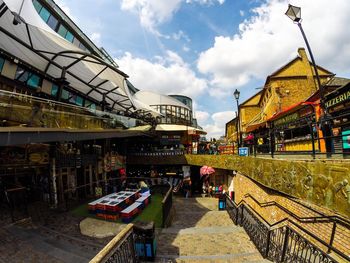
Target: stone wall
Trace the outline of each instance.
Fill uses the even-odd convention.
[[[249,157],[242,157],[227,155],[186,155],[188,165],[195,165],[199,166],[206,165],[221,169],[236,170],[266,186],[292,196],[300,198],[311,203],[329,208],[346,216],[350,216],[350,162],[341,160],[337,161],[333,160],[286,160],[268,159]]]

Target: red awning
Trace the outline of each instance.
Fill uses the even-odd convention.
[[[297,103],[288,107],[284,109],[280,112],[277,113],[268,119],[267,121],[272,121],[289,113],[293,110],[294,111],[295,109],[295,111],[299,109],[303,106],[308,105],[315,105],[315,103],[313,102],[304,101]]]

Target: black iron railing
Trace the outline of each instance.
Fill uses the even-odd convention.
[[[265,257],[275,262],[318,262],[322,263],[339,262],[332,257],[328,253],[332,252],[345,262],[350,262],[350,257],[338,249],[333,246],[334,235],[335,231],[336,223],[343,225],[347,223],[335,217],[330,217],[322,216],[318,217],[298,218],[295,214],[294,217],[298,222],[285,218],[275,223],[271,224],[259,214],[243,199],[237,204],[226,195],[227,203],[226,207],[229,214],[235,224],[243,227],[261,254]],[[326,242],[311,232],[300,225],[300,223],[318,223],[333,222],[333,227],[330,241]],[[261,207],[275,205],[274,202],[262,203],[256,202]],[[322,246],[327,249],[327,254],[324,250],[309,240],[312,239]]]
[[[168,191],[162,201],[162,227],[167,227],[169,224],[170,226],[171,217],[171,213],[173,202],[173,188],[171,185]]]
[[[133,225],[129,224],[100,251],[89,263],[134,263],[139,261],[136,255],[134,244],[135,235],[133,231]]]

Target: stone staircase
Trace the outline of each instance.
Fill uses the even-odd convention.
[[[270,262],[263,258],[250,240],[243,228],[234,225],[226,211],[218,211],[218,199],[214,198],[174,198],[174,206],[176,211],[174,220],[171,227],[164,229],[157,235],[157,251],[156,262],[184,262],[188,263],[203,262],[216,262],[220,263],[225,262]]]

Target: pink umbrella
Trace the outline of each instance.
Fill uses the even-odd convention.
[[[214,173],[215,172],[214,168],[208,166],[204,166],[200,168],[200,173],[201,177],[205,175],[209,175]]]

